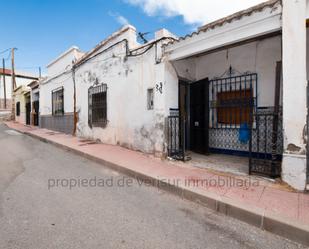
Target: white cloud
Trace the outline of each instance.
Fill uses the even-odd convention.
[[[117,16],[116,20],[117,20],[119,24],[124,25],[128,25],[129,23],[129,21],[124,17],[120,15],[118,16]]]
[[[128,25],[129,23],[129,21],[123,16],[118,13],[111,12],[107,13],[112,17],[115,18],[115,19],[120,25],[125,26],[123,25]]]
[[[182,16],[186,24],[200,25],[211,22],[228,15],[266,1],[267,0],[123,0],[135,6],[140,6],[148,16],[164,16],[166,17]]]

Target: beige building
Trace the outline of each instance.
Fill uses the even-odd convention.
[[[30,88],[26,86],[22,85],[18,87],[13,91],[13,96],[15,104],[15,121],[19,122],[20,123],[30,125],[30,114],[31,110],[30,93]]]

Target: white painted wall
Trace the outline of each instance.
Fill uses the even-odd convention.
[[[64,87],[64,112],[67,113],[72,113],[73,111],[73,97],[74,89],[73,84],[72,75],[70,71],[67,72],[67,73],[49,81],[46,83],[42,82],[40,86],[40,115],[52,115],[52,91],[60,87]]]
[[[258,99],[258,106],[263,107],[274,106],[274,102],[276,71],[276,62],[281,60],[281,36],[278,36],[253,42],[218,52],[199,57],[195,60],[196,70],[196,81],[207,77],[212,80],[215,77],[220,77],[230,66],[234,69],[241,73],[249,72],[258,74],[258,91],[257,95]]]
[[[127,25],[110,36],[84,56],[91,56],[97,53],[101,54],[83,64],[76,69],[76,88],[77,110],[79,117],[77,131],[78,136],[102,141],[109,144],[118,144],[136,150],[161,155],[166,148],[164,137],[164,123],[170,107],[178,107],[178,79],[173,67],[167,62],[163,61],[159,63],[156,59],[161,59],[162,52],[159,44],[156,51],[154,46],[145,55],[134,57],[126,57],[126,43],[122,40],[127,40],[130,51],[142,45],[137,43],[135,27]],[[60,87],[64,87],[64,113],[73,112],[73,82],[70,63],[76,56],[73,48],[63,54],[48,66],[48,78],[40,84],[40,115],[51,115],[52,108],[51,91]],[[88,122],[88,90],[95,82],[106,83],[108,87],[107,96],[107,115],[108,123],[105,128],[89,127]],[[154,89],[154,110],[147,110],[147,91],[150,87]],[[155,34],[157,39],[170,34],[166,29]],[[112,49],[106,49],[117,43]],[[159,91],[162,82],[162,93]]]
[[[178,61],[172,62],[179,77],[186,79],[191,82],[192,82],[206,78],[212,79],[216,77],[220,77],[222,75],[228,70],[230,66],[235,70],[242,74],[248,72],[258,74],[258,92],[257,94],[259,107],[265,107],[274,106],[274,97],[276,73],[276,62],[281,61],[281,36],[277,36],[265,39],[224,50],[193,58],[180,60]]]
[[[49,78],[53,77],[71,68],[73,62],[82,57],[84,53],[81,52],[78,47],[74,46],[73,46],[70,48],[54,60],[50,63],[47,66],[47,74]]]
[[[74,89],[71,69],[74,61],[78,60],[83,54],[77,47],[73,46],[62,54],[56,59],[47,66],[48,75],[40,84],[40,115],[52,115],[52,91],[60,87],[64,87],[64,113],[73,113],[73,99]]]
[[[307,5],[306,0],[283,0],[282,30],[283,44],[283,116],[284,138],[284,147],[285,151],[283,158],[282,176],[284,181],[288,183],[295,188],[300,190],[304,190],[306,185],[306,170],[305,145],[305,140],[304,133],[306,121],[306,87],[307,83],[306,46],[306,13]]]
[[[171,66],[164,62],[156,64],[154,47],[142,56],[125,58],[125,48],[124,43],[120,43],[112,49],[100,55],[79,67],[76,72],[77,98],[77,109],[79,113],[78,131],[78,135],[86,138],[97,139],[105,143],[112,144],[116,144],[136,150],[161,155],[165,147],[164,142],[164,126],[165,118],[168,114],[168,108],[173,104],[176,108],[177,95],[173,91],[176,89],[170,86],[176,86],[169,83],[169,79],[173,79],[177,81],[176,75]],[[88,89],[93,85],[96,80],[99,83],[106,83],[108,87],[107,96],[107,115],[108,123],[105,128],[94,127],[90,128],[88,125]],[[154,88],[154,110],[147,110],[147,89]],[[128,36],[129,44],[136,43],[131,41],[131,32],[128,32]],[[159,87],[162,82],[162,93],[155,88]]]

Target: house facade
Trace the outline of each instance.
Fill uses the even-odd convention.
[[[308,169],[306,157],[307,121],[306,92],[308,67],[306,51],[308,47],[306,21],[308,17],[308,4],[306,0],[272,0],[203,26],[198,31],[179,39],[166,30],[156,32],[154,40],[139,45],[135,28],[129,25],[122,28],[97,45],[94,49],[84,54],[74,47],[65,52],[48,66],[48,77],[40,85],[40,126],[42,127],[74,134],[87,139],[91,139],[161,156],[168,156],[184,160],[189,151],[202,154],[216,153],[242,156],[248,158],[248,173],[281,178],[297,190],[305,190],[308,180]]]
[[[180,99],[179,98],[180,120],[186,120],[183,135],[186,139],[185,149],[206,153],[219,153],[243,155],[249,157],[249,173],[256,173],[274,177],[279,176],[286,182],[297,189],[304,190],[308,181],[308,167],[306,161],[306,143],[307,135],[306,117],[307,113],[306,102],[306,94],[308,63],[306,52],[308,47],[306,21],[308,17],[308,1],[280,1],[272,0],[203,26],[196,32],[166,46],[164,52],[173,65],[178,74]]]
[[[165,150],[165,136],[164,132],[165,118],[168,114],[173,89],[169,88],[170,84],[166,81],[175,73],[169,63],[163,62],[162,45],[175,38],[166,30],[161,30],[155,33],[154,40],[142,45],[137,42],[136,28],[129,26],[125,26],[105,40],[75,64],[75,73],[78,120],[77,125],[77,136],[98,140],[105,143],[120,145],[128,148],[162,156]]]
[[[0,109],[12,110],[12,102],[13,104],[12,97],[13,92],[12,89],[12,78],[11,76],[12,72],[10,69],[6,69],[0,68]],[[38,79],[36,75],[26,72],[19,71],[15,71],[15,75],[16,87],[23,85],[27,86],[26,85],[30,83],[34,80]]]
[[[138,44],[136,30],[133,26],[127,25],[106,38],[92,50],[85,54],[80,54],[79,58],[75,56],[77,49],[69,50],[48,66],[48,77],[40,85],[40,127],[71,133],[75,133],[82,138],[98,140],[104,143],[119,145],[132,149],[161,156],[166,151],[165,144],[165,118],[169,112],[169,106],[177,104],[177,96],[171,99],[172,93],[178,89],[170,89],[166,79],[177,79],[174,70],[171,65],[163,60],[162,44],[174,39],[174,36],[164,29],[156,32],[154,39],[146,44]],[[55,66],[58,70],[49,70]]]
[[[31,111],[30,94],[30,88],[24,85],[22,85],[13,90],[13,95],[15,106],[14,110],[15,112],[15,121],[21,123],[21,124],[30,125],[30,115]]]
[[[40,92],[39,96],[40,114],[40,120],[39,118],[40,127],[62,132],[69,134],[73,134],[73,99],[74,87],[72,77],[72,69],[73,63],[83,55],[83,54],[78,47],[73,46],[47,65],[47,77],[40,81]]]
[[[31,105],[30,120],[30,124],[33,126],[39,126],[39,120],[40,112],[39,107],[40,103],[39,98],[40,94],[39,87],[40,89],[40,84],[39,82],[41,79],[33,81],[29,84],[28,83],[28,87],[30,87],[30,101]]]

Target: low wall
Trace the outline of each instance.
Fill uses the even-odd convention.
[[[40,123],[40,128],[45,128],[51,130],[62,132],[67,134],[71,134],[73,133],[74,123],[74,117],[73,113],[66,113],[68,114],[60,115],[46,115],[40,116],[40,120],[39,125]]]

